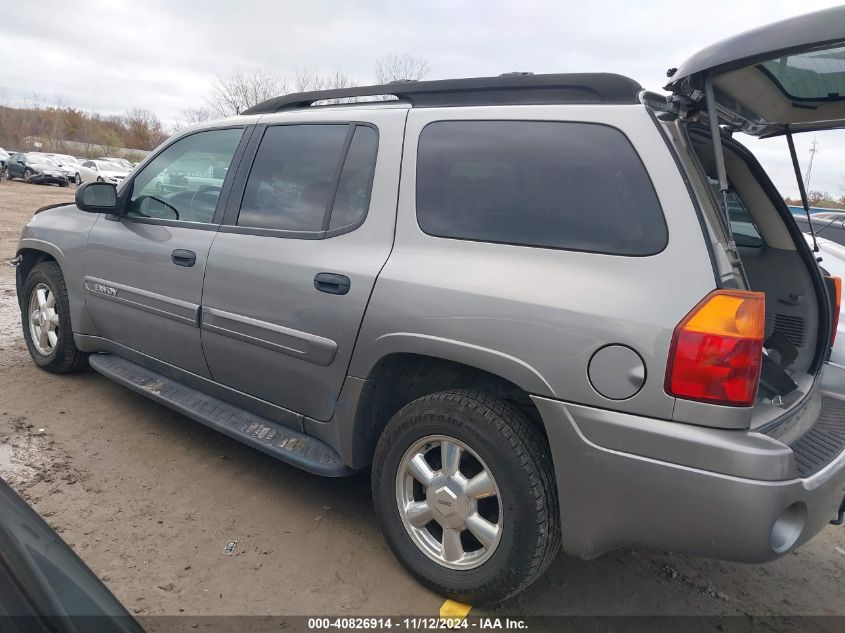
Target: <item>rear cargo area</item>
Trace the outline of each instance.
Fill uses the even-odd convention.
[[[826,356],[826,341],[821,340],[822,329],[827,338],[827,318],[821,313],[826,300],[820,292],[803,236],[795,230],[794,221],[785,209],[776,190],[759,165],[742,146],[731,140],[722,141],[730,190],[726,196],[719,191],[712,142],[707,134],[691,131],[690,139],[712,194],[710,204],[703,205],[713,231],[712,240],[723,249],[726,256],[720,273],[724,286],[765,292],[766,314],[764,347],[769,358],[764,360],[764,372],[758,397],[758,405],[775,404],[781,411],[802,400],[809,392]],[[760,424],[776,416],[777,411],[765,416],[754,416]]]

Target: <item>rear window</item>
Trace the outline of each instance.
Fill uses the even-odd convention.
[[[764,62],[759,66],[776,84],[783,93],[793,100],[804,101],[836,101],[845,99],[845,46],[817,51],[807,52],[784,56],[776,59]]]
[[[665,247],[668,237],[662,211],[647,172],[630,142],[621,131],[601,124],[535,121],[453,121],[432,123],[424,128],[419,139],[417,174],[417,217],[420,228],[432,236],[519,245],[636,256],[656,254]]]

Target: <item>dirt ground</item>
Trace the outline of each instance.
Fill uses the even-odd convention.
[[[91,371],[63,378],[38,370],[30,361],[21,337],[11,258],[21,229],[38,206],[72,199],[73,190],[4,181],[0,185],[0,474],[37,509],[134,614],[216,614],[403,614],[436,615],[443,599],[418,586],[392,557],[374,521],[366,473],[344,480],[321,479],[280,463],[114,384]],[[800,550],[766,566],[746,566],[652,551],[621,550],[587,563],[560,556],[546,574],[523,594],[495,609],[476,609],[473,613],[504,613],[520,615],[753,615],[760,616],[845,615],[845,528],[830,526]],[[619,508],[619,521],[638,508]],[[223,552],[234,541],[231,556]]]

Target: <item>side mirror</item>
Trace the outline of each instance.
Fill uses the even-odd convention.
[[[117,209],[117,197],[115,184],[102,182],[92,182],[83,184],[76,189],[75,196],[75,202],[77,207],[81,210],[94,213],[115,213]]]
[[[15,161],[17,162],[16,163],[23,165],[24,163],[24,161],[20,159],[19,159]]]

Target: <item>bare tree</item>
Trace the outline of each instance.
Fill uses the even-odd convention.
[[[428,63],[425,59],[413,56],[407,53],[400,55],[394,54],[385,56],[378,59],[376,63],[375,73],[377,84],[385,84],[393,81],[408,80],[420,80],[428,73],[429,69]]]
[[[210,120],[215,116],[209,107],[198,106],[185,108],[179,117],[174,123],[172,127],[172,132],[175,133],[179,132],[187,127]]]
[[[297,70],[292,82],[293,92],[305,92],[353,87],[357,84],[347,75],[337,68],[330,74],[324,75],[315,70],[306,68]]]
[[[209,107],[213,114],[222,117],[236,115],[265,100],[286,92],[284,82],[276,75],[267,71],[261,70],[244,71],[239,68],[226,77],[218,76],[208,103]]]

